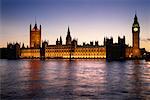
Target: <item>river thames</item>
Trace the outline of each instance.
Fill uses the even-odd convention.
[[[0,60],[0,70],[1,76],[0,80],[1,84],[1,99],[19,99],[17,100],[23,99],[28,100],[32,99],[39,100],[92,100],[96,99],[101,100],[150,100],[150,62],[146,62],[143,60],[135,61],[131,60],[123,62],[116,62],[118,61],[111,62],[107,62],[104,60],[93,59],[89,59],[85,60],[85,59],[74,60],[70,61],[65,59],[59,60],[51,59],[53,60],[44,60],[46,61],[38,60]]]

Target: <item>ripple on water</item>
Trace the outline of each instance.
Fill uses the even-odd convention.
[[[59,99],[84,99],[88,100],[92,99],[115,100],[150,100],[150,63],[143,61],[136,61],[114,62],[107,62],[104,60],[75,60],[70,62],[69,60],[48,60],[44,61],[36,60],[0,60],[0,65],[1,79],[1,95],[2,99]]]

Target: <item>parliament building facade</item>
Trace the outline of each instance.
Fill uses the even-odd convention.
[[[62,58],[98,58],[111,59],[109,60],[116,59],[118,60],[122,59],[137,58],[141,58],[140,39],[140,27],[139,25],[137,16],[135,14],[134,21],[132,28],[132,39],[133,47],[129,46],[125,44],[125,36],[123,36],[123,38],[118,37],[118,43],[113,43],[113,38],[104,38],[104,40],[103,45],[99,45],[98,42],[98,41],[88,43],[90,44],[83,43],[82,45],[78,45],[78,41],[76,39],[72,39],[71,34],[69,27],[68,28],[66,39],[66,43],[64,45],[63,42],[61,35],[60,38],[56,40],[56,45],[50,45],[49,46],[48,41],[41,41],[41,37],[42,29],[40,24],[39,28],[35,22],[35,24],[33,28],[32,27],[30,24],[30,47],[25,47],[23,43],[22,47],[19,46],[18,48],[20,49],[16,49],[14,50],[18,50],[19,54],[17,53],[18,58],[39,58],[43,59]],[[16,45],[16,44],[7,43],[7,47],[9,50],[11,46]]]

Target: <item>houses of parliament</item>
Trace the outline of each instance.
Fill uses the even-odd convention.
[[[7,48],[3,48],[2,52],[2,57],[7,58],[14,59],[12,58],[33,59],[51,59],[56,58],[79,59],[98,58],[102,58],[110,60],[118,60],[133,59],[137,59],[142,58],[142,56],[145,51],[144,47],[142,50],[140,47],[140,26],[137,17],[135,13],[134,21],[132,27],[132,47],[125,44],[125,36],[121,37],[118,37],[118,43],[113,43],[113,38],[104,38],[103,45],[99,45],[98,41],[87,43],[89,44],[83,43],[82,45],[78,45],[78,41],[77,40],[72,38],[71,36],[71,32],[69,26],[67,31],[65,44],[64,45],[61,35],[58,39],[57,37],[56,43],[55,45],[51,45],[45,40],[46,41],[41,41],[42,28],[40,24],[39,28],[36,22],[33,28],[31,24],[30,25],[30,45],[29,47],[25,47],[23,43],[22,46],[18,43],[7,43]]]

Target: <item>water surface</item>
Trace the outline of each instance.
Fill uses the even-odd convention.
[[[0,60],[0,70],[1,76],[0,80],[1,84],[1,99],[29,99],[56,100],[84,100],[100,99],[105,100],[150,100],[150,62],[140,61],[136,61],[114,62],[107,62],[104,60],[75,60],[71,61],[67,60],[56,60],[46,60],[45,61],[39,60]]]

